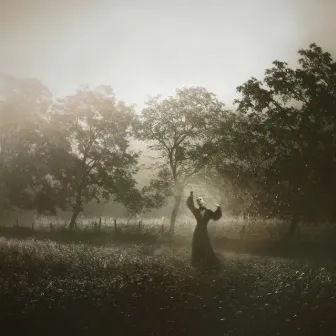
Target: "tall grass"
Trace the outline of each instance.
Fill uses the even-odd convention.
[[[242,239],[252,241],[276,241],[280,239],[288,229],[289,222],[284,220],[255,218],[245,219],[242,217],[231,217],[225,216],[217,222],[210,222],[208,228],[210,235],[220,238],[237,239]],[[169,218],[164,217],[156,218],[130,218],[94,217],[90,218],[80,217],[77,222],[77,231],[91,232],[100,230],[107,233],[112,233],[116,231],[122,233],[138,233],[144,235],[165,236],[169,231]],[[295,238],[300,241],[318,241],[322,242],[329,241],[336,236],[336,227],[335,223],[317,223],[311,224],[301,222]],[[67,220],[55,217],[49,217],[39,216],[29,225],[25,224],[23,227],[41,231],[66,231],[68,224]],[[195,220],[188,216],[179,216],[176,223],[175,233],[178,237],[190,240],[195,226]],[[9,223],[3,222],[2,227],[11,227],[16,226],[16,223]]]
[[[208,228],[210,238],[215,248],[244,253],[249,253],[261,255],[279,255],[291,257],[316,258],[336,258],[335,242],[336,238],[336,227],[334,223],[317,223],[313,224],[301,223],[293,240],[291,246],[281,246],[281,239],[288,230],[289,222],[277,219],[248,218],[223,216],[219,221],[209,223]],[[14,228],[6,227],[0,228],[0,235],[7,237],[35,238],[41,240],[51,239],[55,241],[69,243],[84,243],[96,245],[127,244],[137,243],[158,244],[170,244],[169,231],[169,218],[132,218],[79,218],[75,232],[70,235],[67,229],[67,222],[63,219],[52,217],[38,217],[32,226]],[[188,216],[179,216],[176,223],[175,234],[173,243],[177,246],[190,246],[195,226],[195,220]]]
[[[175,250],[152,245],[132,245],[120,247],[96,247],[83,244],[60,244],[50,241],[25,240],[0,238],[0,296],[2,311],[0,318],[0,334],[32,333],[54,335],[67,334],[166,335],[308,335],[330,335],[336,326],[334,317],[336,313],[335,299],[336,295],[335,266],[315,263],[303,263],[281,258],[270,258],[231,254],[222,254],[223,270],[218,273],[203,273],[189,267],[189,251],[183,249]]]

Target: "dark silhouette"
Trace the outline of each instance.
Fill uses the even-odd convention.
[[[207,225],[210,219],[216,221],[222,217],[222,212],[220,207],[218,204],[215,212],[214,212],[204,206],[204,201],[202,197],[197,198],[198,209],[195,207],[193,199],[193,192],[190,192],[190,195],[187,200],[186,204],[197,220],[197,224],[193,235],[192,248],[192,265],[196,267],[209,268],[218,267],[220,263],[217,257],[214,252],[210,242],[207,230]]]
[[[312,42],[307,49],[299,49],[298,68],[292,68],[285,62],[275,60],[271,68],[265,70],[264,79],[251,78],[237,88],[242,98],[234,100],[237,105],[235,125],[229,133],[225,124],[220,131],[223,138],[222,143],[216,144],[216,148],[224,149],[222,153],[210,161],[219,173],[214,180],[234,181],[234,191],[230,194],[237,195],[241,191],[251,199],[245,210],[263,217],[280,217],[287,218],[291,221],[286,234],[282,240],[289,242],[294,240],[300,222],[310,223],[335,222],[336,218],[336,116],[335,112],[336,100],[336,63],[330,54]],[[236,155],[239,160],[224,159],[228,149]]]

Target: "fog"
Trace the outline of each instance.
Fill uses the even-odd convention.
[[[176,88],[188,85],[201,85],[212,91],[230,107],[236,95],[236,88],[251,76],[260,77],[275,59],[296,62],[298,49],[308,47],[308,43],[315,42],[327,51],[336,51],[334,36],[335,26],[336,2],[332,0],[246,0],[234,1],[220,0],[198,1],[156,1],[152,0],[138,1],[134,0],[112,1],[61,0],[57,1],[43,0],[1,0],[0,15],[0,71],[21,77],[36,77],[42,80],[56,96],[71,94],[81,84],[109,84],[114,88],[117,98],[136,105],[141,108],[148,95],[172,94]]]
[[[336,2],[332,0],[246,0],[234,1],[220,0],[198,1],[156,1],[152,0],[138,1],[134,0],[112,1],[61,0],[57,1],[33,0],[0,1],[0,71],[18,77],[34,77],[40,79],[56,97],[71,94],[82,84],[98,85],[107,84],[112,86],[118,99],[137,106],[139,111],[149,95],[161,94],[166,95],[173,94],[176,88],[192,85],[201,85],[212,91],[230,107],[236,95],[236,87],[244,82],[251,76],[262,77],[265,69],[276,59],[283,60],[295,65],[298,48],[307,48],[310,43],[315,42],[325,50],[334,53],[336,49],[334,37],[335,26]],[[150,171],[142,169],[138,175],[139,185],[146,184],[151,176]],[[145,145],[135,142],[133,147],[146,152]],[[145,164],[152,161],[143,154],[139,164]]]

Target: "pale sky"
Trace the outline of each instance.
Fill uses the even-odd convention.
[[[98,85],[107,84],[112,86],[118,99],[141,108],[148,95],[162,94],[167,95],[173,94],[176,88],[193,85],[205,86],[229,106],[237,95],[236,88],[252,76],[260,78],[275,59],[293,62],[297,59],[297,50],[314,42],[336,55],[336,0],[173,0],[167,1],[149,0],[0,0],[0,71],[20,77],[36,77],[46,84],[56,97],[72,93],[82,84]]]

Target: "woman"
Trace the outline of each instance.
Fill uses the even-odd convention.
[[[199,207],[198,209],[195,207],[193,197],[193,192],[190,192],[190,195],[187,200],[186,204],[197,220],[197,224],[193,235],[192,248],[192,265],[198,267],[209,268],[218,267],[220,263],[213,250],[210,242],[207,230],[207,225],[210,219],[216,221],[222,217],[222,212],[220,207],[217,203],[217,208],[215,212],[212,211],[204,206],[204,200],[202,197],[198,197],[196,201]]]

